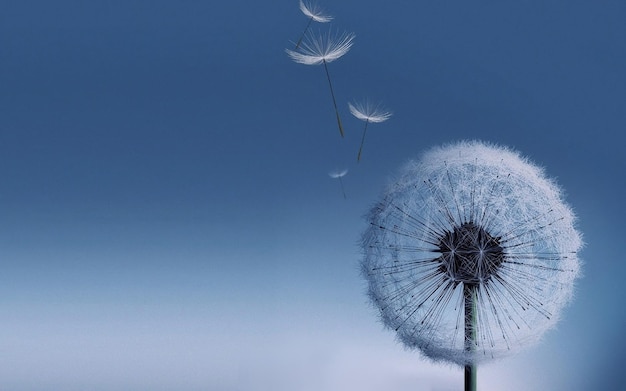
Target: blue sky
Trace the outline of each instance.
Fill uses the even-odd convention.
[[[405,351],[380,324],[367,301],[358,271],[360,234],[366,226],[363,216],[401,164],[432,146],[462,139],[483,139],[517,148],[557,179],[577,214],[584,237],[584,276],[557,329],[548,333],[542,344],[517,356],[478,369],[481,390],[578,390],[619,388],[626,319],[620,289],[626,270],[619,247],[623,241],[626,103],[626,5],[620,1],[381,2],[352,0],[319,2],[334,18],[332,29],[356,33],[355,45],[346,56],[329,65],[346,133],[345,140],[339,137],[323,68],[294,64],[285,54],[307,23],[295,0],[255,1],[5,1],[0,8],[0,291],[0,388],[10,390],[345,390],[461,390],[462,370],[428,362],[416,352]],[[367,97],[381,101],[395,113],[389,121],[369,127],[361,163],[355,161],[363,123],[350,116],[347,102]],[[350,170],[344,181],[347,199],[327,172],[344,167]]]

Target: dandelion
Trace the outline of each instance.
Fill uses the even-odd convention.
[[[341,136],[344,137],[344,132],[336,102],[332,84],[328,69],[327,63],[334,61],[346,54],[352,46],[355,36],[353,33],[333,34],[330,31],[326,34],[318,34],[320,35],[307,34],[299,51],[285,50],[291,58],[295,62],[307,65],[319,65],[323,63],[329,85],[339,129]]]
[[[382,108],[380,104],[373,105],[368,100],[364,103],[356,102],[355,104],[349,103],[349,109],[353,116],[365,122],[365,125],[359,150],[357,158],[357,161],[360,161],[363,146],[367,129],[369,123],[380,123],[385,121],[391,117],[392,113]]]
[[[333,171],[328,174],[331,178],[336,179],[338,179],[340,183],[342,192],[344,199],[346,198],[346,194],[345,192],[343,183],[342,178],[343,177],[348,173],[348,169],[345,169],[341,170]]]
[[[370,226],[363,234],[364,259],[361,264],[363,274],[368,282],[370,299],[379,310],[383,324],[396,332],[398,337],[407,347],[416,348],[435,361],[448,361],[465,367],[466,390],[475,390],[477,363],[510,354],[537,341],[544,332],[556,324],[561,308],[571,299],[574,281],[579,274],[578,252],[582,245],[580,235],[575,228],[573,212],[564,202],[557,184],[545,177],[543,171],[512,150],[479,142],[463,142],[430,150],[418,161],[409,162],[404,168],[398,181],[389,188],[382,199],[369,213]]]
[[[318,5],[311,2],[307,2],[300,0],[299,5],[300,9],[304,15],[310,18],[304,30],[296,44],[295,49],[298,49],[304,36],[308,30],[310,26],[313,21],[320,23],[326,23],[332,21],[333,17],[329,15],[325,15],[325,12]]]

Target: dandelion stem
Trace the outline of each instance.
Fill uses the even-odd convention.
[[[469,352],[474,350],[476,343],[476,302],[477,286],[473,284],[469,284],[465,283],[463,286],[465,318],[465,350]],[[475,364],[466,364],[464,369],[465,391],[476,391],[476,381],[477,369]]]
[[[313,20],[313,17],[310,17],[308,22],[304,30],[296,44],[295,49],[297,50],[299,47],[303,39],[311,24]]]
[[[346,194],[344,188],[343,182],[341,177],[338,178],[341,186],[342,192],[344,199],[346,199]]]
[[[361,161],[360,160],[361,155],[364,142],[368,124],[369,124],[369,120],[368,119],[365,123],[365,125],[364,129],[360,146],[357,158],[357,162]]]
[[[338,125],[341,136],[342,137],[344,137],[344,132],[339,113],[333,89],[331,80],[328,69],[326,60],[323,60],[323,62],[327,77],[329,84],[334,107],[336,114]]]

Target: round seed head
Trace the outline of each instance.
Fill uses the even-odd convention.
[[[396,332],[399,339],[408,347],[418,349],[431,359],[466,365],[508,355],[536,342],[546,330],[554,326],[564,305],[571,299],[574,283],[579,274],[580,263],[577,253],[582,245],[581,237],[574,226],[575,216],[563,200],[558,186],[537,167],[514,151],[480,142],[462,142],[427,151],[418,161],[411,161],[403,169],[398,180],[390,186],[368,215],[369,225],[362,237],[364,256],[360,267],[369,287],[369,294],[385,325]]]

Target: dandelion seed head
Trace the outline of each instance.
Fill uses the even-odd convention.
[[[325,14],[324,10],[320,8],[317,4],[307,1],[300,0],[299,5],[300,9],[304,15],[310,18],[315,22],[324,23],[330,22],[334,17]]]
[[[328,173],[328,174],[331,178],[335,179],[343,177],[348,173],[348,169],[344,169],[342,170],[335,170]]]
[[[325,62],[329,63],[338,59],[347,53],[353,45],[355,34],[351,33],[335,33],[328,31],[329,32],[315,34],[308,31],[297,51],[285,49],[286,52],[293,61],[307,65],[319,65]]]
[[[571,300],[574,282],[579,275],[580,262],[577,255],[582,245],[581,237],[575,227],[575,215],[563,200],[559,187],[543,171],[516,152],[503,147],[472,141],[448,145],[430,150],[417,161],[411,161],[403,168],[399,177],[386,191],[367,217],[370,224],[362,236],[364,255],[360,268],[368,283],[369,294],[385,325],[396,332],[399,339],[408,347],[418,349],[433,360],[468,365],[511,354],[538,341],[544,332],[554,326],[563,307]],[[469,289],[475,296],[475,323],[471,326],[475,336],[469,349],[465,335],[464,291]]]
[[[391,112],[386,110],[382,107],[380,103],[376,104],[371,103],[368,99],[367,101],[361,102],[349,103],[349,109],[352,115],[361,120],[374,123],[378,123],[383,122],[387,120],[392,116]]]

